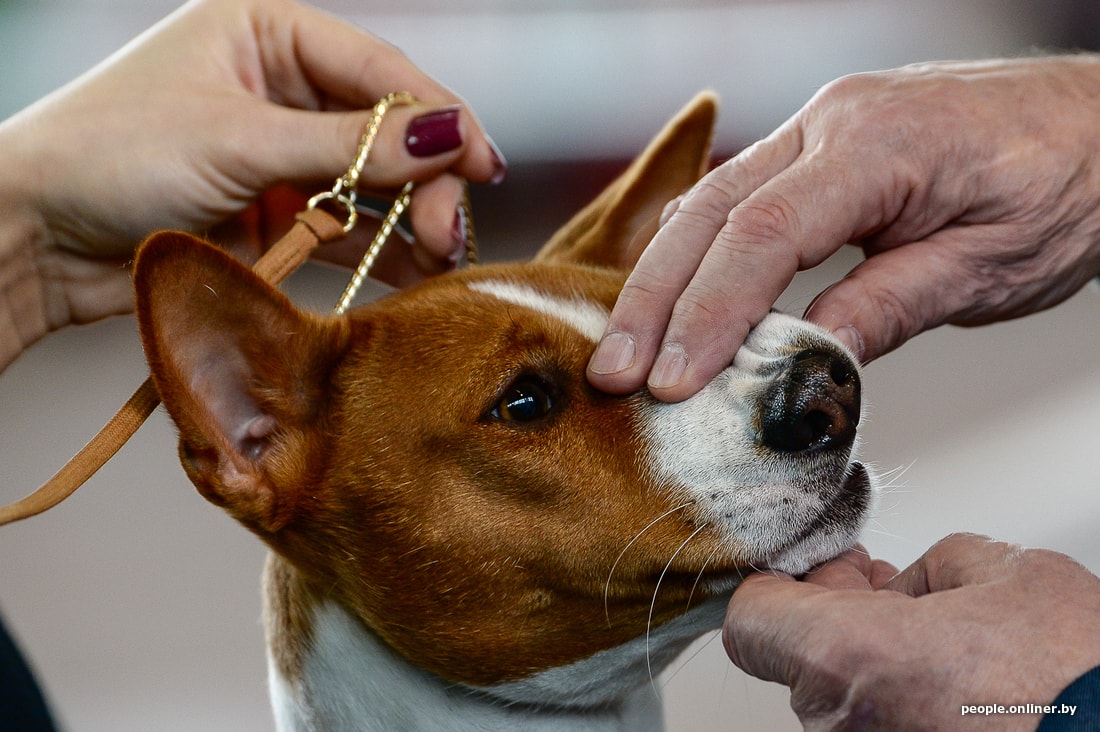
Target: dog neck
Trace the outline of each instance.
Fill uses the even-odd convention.
[[[265,580],[265,623],[268,635],[270,687],[278,730],[431,729],[446,719],[448,730],[490,732],[498,730],[629,732],[663,729],[663,713],[655,676],[697,637],[721,625],[726,600],[710,601],[648,635],[566,666],[549,669],[526,678],[487,688],[451,683],[407,661],[381,641],[373,631],[336,601],[316,595],[283,559],[270,555]]]

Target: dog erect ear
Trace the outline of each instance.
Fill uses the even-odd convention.
[[[321,434],[311,426],[318,418],[330,374],[346,342],[346,328],[340,321],[323,319],[297,310],[289,300],[229,255],[184,233],[161,233],[150,238],[140,249],[134,270],[138,320],[145,351],[159,394],[180,431],[180,450],[185,469],[202,494],[259,533],[275,533],[292,518],[302,485],[308,484],[311,461],[305,456],[322,454]]]
[[[708,168],[710,148],[717,111],[717,97],[709,91],[698,95],[672,119],[636,160],[591,203],[555,234],[537,255],[536,260],[585,263],[624,269],[632,268],[657,229],[659,217],[665,206],[699,180]]]

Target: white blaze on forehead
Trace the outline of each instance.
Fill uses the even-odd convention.
[[[468,284],[470,289],[493,296],[503,301],[524,307],[556,318],[573,328],[592,341],[597,343],[602,336],[609,320],[609,311],[600,304],[578,298],[561,298],[546,294],[526,285],[500,280],[487,280]]]

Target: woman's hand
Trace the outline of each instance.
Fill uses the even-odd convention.
[[[215,240],[259,253],[306,199],[279,184],[298,184],[308,194],[327,190],[352,160],[372,105],[389,91],[410,91],[421,103],[390,110],[363,175],[361,188],[389,190],[410,179],[419,181],[410,212],[418,246],[404,248],[405,256],[390,256],[378,275],[397,284],[449,267],[462,246],[462,180],[498,181],[505,171],[502,159],[462,101],[419,70],[395,48],[320,11],[285,0],[206,0],[188,4],[81,78],[0,124],[0,297],[0,305],[17,332],[19,344],[10,338],[12,330],[0,322],[0,365],[43,333],[71,322],[84,322],[131,309],[127,264],[137,243],[154,230],[168,228],[212,232]]]

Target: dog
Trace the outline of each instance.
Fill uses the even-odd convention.
[[[627,274],[653,233],[662,207],[697,181],[707,167],[717,102],[704,93],[678,114],[621,176],[552,238],[532,262],[475,266],[434,278],[336,317],[305,313],[228,254],[183,233],[158,233],[141,247],[134,274],[140,332],[157,389],[180,434],[180,461],[199,492],[261,538],[271,549],[262,583],[273,711],[279,730],[649,730],[664,725],[653,677],[694,639],[721,626],[729,594],[748,569],[769,567],[798,575],[854,545],[878,491],[870,471],[854,458],[862,403],[858,363],[827,331],[775,312],[755,327],[731,365],[696,396],[681,403],[660,403],[646,393],[606,395],[587,385],[584,370]]]

